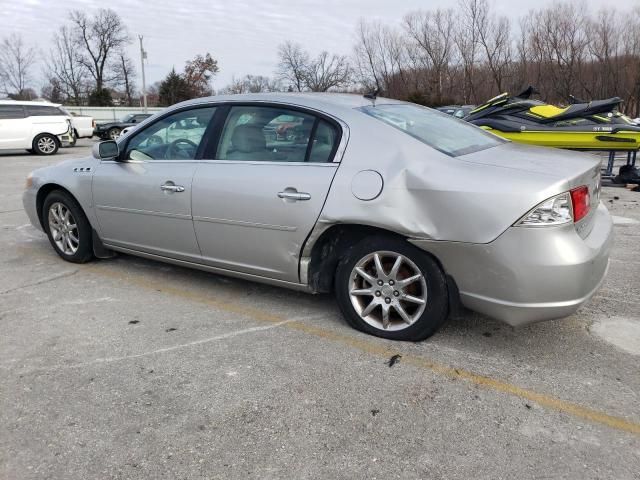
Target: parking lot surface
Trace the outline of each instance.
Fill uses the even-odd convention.
[[[419,344],[385,341],[351,330],[342,319],[331,295],[315,296],[189,270],[124,255],[83,265],[67,264],[54,253],[44,234],[32,227],[22,209],[21,195],[26,175],[35,168],[90,153],[90,140],[48,158],[20,152],[0,155],[0,329],[0,479],[207,478],[324,478],[527,479],[532,478],[639,479],[640,471],[640,194],[620,188],[604,188],[603,200],[615,217],[616,238],[607,281],[593,299],[572,317],[516,329],[469,312],[451,321],[435,336]],[[392,355],[402,355],[392,367],[387,363]]]

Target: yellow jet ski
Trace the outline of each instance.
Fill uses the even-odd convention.
[[[507,92],[493,98],[471,111],[465,120],[502,137],[518,142],[536,145],[579,150],[638,150],[640,146],[640,128],[617,110],[622,100],[618,97],[588,102],[574,103],[562,108],[529,98],[533,93],[537,93],[533,87],[529,88],[515,97],[510,97]]]

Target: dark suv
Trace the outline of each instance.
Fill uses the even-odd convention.
[[[94,134],[102,139],[110,139],[114,140],[117,139],[123,129],[141,122],[151,116],[153,114],[128,114],[119,121],[96,124]]]

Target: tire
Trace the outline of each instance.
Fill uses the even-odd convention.
[[[92,228],[81,207],[67,192],[56,190],[48,195],[44,202],[42,214],[43,223],[48,237],[51,244],[58,255],[65,260],[74,263],[85,263],[93,258],[92,237]],[[75,225],[75,228],[68,229],[70,225]],[[62,227],[59,229],[55,226]]]
[[[58,139],[53,135],[45,133],[44,134],[40,134],[35,137],[32,143],[32,148],[35,153],[39,155],[51,155],[55,154],[58,150],[60,146]]]
[[[445,275],[434,259],[427,254],[403,240],[388,236],[377,236],[364,239],[347,250],[339,262],[336,271],[334,287],[338,304],[347,322],[354,328],[379,337],[395,340],[416,341],[424,340],[436,332],[448,319],[448,290]],[[376,254],[380,262],[377,267]]]
[[[121,128],[113,127],[108,130],[106,137],[106,139],[116,140],[119,136],[121,132]]]

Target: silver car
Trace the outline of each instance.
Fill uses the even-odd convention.
[[[23,204],[33,224],[46,232],[54,249],[65,260],[80,263],[120,252],[310,292],[334,292],[346,320],[357,329],[389,339],[420,340],[433,334],[459,304],[515,326],[570,315],[592,296],[606,275],[613,223],[600,200],[600,163],[595,157],[578,153],[513,144],[441,112],[399,101],[338,94],[257,94],[204,98],[178,104],[144,121],[124,138],[95,145],[92,157],[35,170],[28,178]],[[286,135],[272,134],[285,123],[292,126]]]

